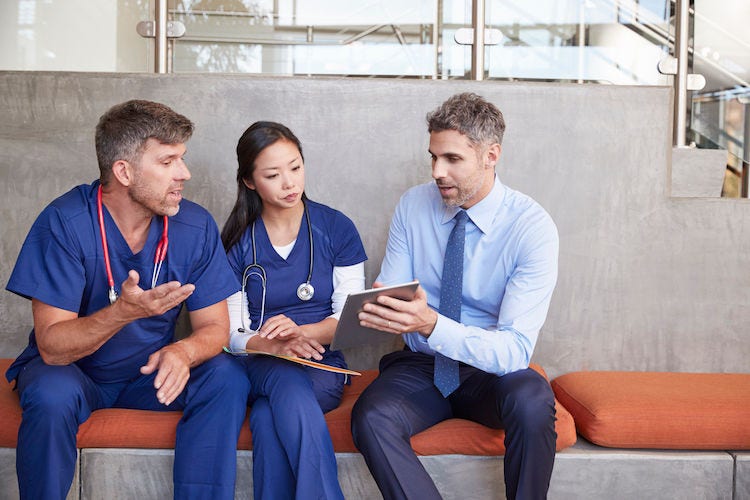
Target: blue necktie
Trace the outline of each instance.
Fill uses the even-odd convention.
[[[455,216],[456,223],[449,237],[445,254],[441,286],[439,313],[449,318],[460,322],[461,312],[463,273],[463,263],[465,228],[468,217],[465,211],[461,210]],[[435,354],[434,383],[444,397],[448,397],[459,385],[459,371],[458,362],[437,352]]]

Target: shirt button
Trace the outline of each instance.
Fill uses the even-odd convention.
[[[440,345],[436,345],[436,350],[442,350],[442,348],[443,346],[439,344]]]

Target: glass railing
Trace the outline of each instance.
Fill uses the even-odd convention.
[[[736,97],[733,93],[720,91],[694,96],[692,101],[691,124],[689,134],[690,139],[698,148],[722,149],[727,151],[727,171],[722,196],[731,197],[748,197],[747,186],[747,177],[748,167],[747,148],[750,114],[747,109],[750,101],[742,97]]]
[[[0,0],[0,70],[68,71],[121,72],[153,72],[153,42],[138,35],[135,27],[139,21],[153,18],[153,3],[146,0],[112,0],[102,1],[80,0]]]
[[[169,18],[185,24],[186,34],[174,42],[173,67],[174,72],[211,71],[295,75],[343,75],[454,78],[468,78],[471,72],[471,47],[455,42],[456,31],[471,25],[471,2],[460,0],[386,0],[297,2],[290,0],[273,0],[233,3],[231,11],[224,7],[225,2],[170,1]],[[657,64],[668,52],[668,0],[637,1],[597,0],[486,0],[486,24],[502,33],[498,44],[486,48],[486,76],[490,78],[582,81],[621,84],[665,84],[668,80],[656,70]]]
[[[693,71],[706,77],[706,87],[700,91],[693,93],[692,100],[690,128],[699,147],[707,147],[704,143],[714,144],[728,152],[724,196],[748,196],[748,165],[750,161],[750,108],[750,36],[746,28],[750,13],[750,3],[724,0],[696,0],[692,14],[693,22]]]
[[[689,140],[697,147],[703,149],[721,149],[727,151],[727,163],[724,176],[721,193],[722,197],[734,198],[747,197],[746,188],[743,188],[743,180],[747,175],[747,163],[735,153],[737,145],[742,145],[737,141],[727,136],[723,131],[716,129],[710,130],[711,126],[707,131],[710,135],[705,135],[695,128],[691,128],[688,135]],[[726,149],[729,144],[730,150]],[[710,138],[712,137],[718,137],[718,139]]]
[[[110,0],[92,3],[88,0],[5,0],[0,3],[0,70],[49,70],[119,72],[150,72],[162,61],[155,53],[154,36],[137,32],[136,25],[153,20],[164,4],[168,21],[184,25],[184,33],[168,39],[167,72],[213,72],[274,75],[317,75],[426,78],[440,79],[477,77],[508,80],[534,80],[633,85],[670,85],[674,78],[660,73],[656,66],[671,55],[675,41],[674,0],[483,0],[486,31],[483,72],[474,72],[471,46],[456,42],[457,31],[471,28],[477,0],[231,0]],[[750,113],[746,110],[750,85],[750,32],[745,28],[750,20],[750,3],[745,0],[695,0],[691,15],[690,71],[705,76],[706,87],[693,93],[688,122],[694,143],[699,146],[709,140],[745,163],[736,169],[746,171],[750,154],[745,146]]]
[[[658,62],[666,56],[669,49],[663,33],[668,33],[667,0],[646,2],[605,0],[582,0],[568,1],[546,0],[531,2],[520,0],[492,0],[488,2],[487,15],[489,25],[503,33],[503,42],[488,48],[488,74],[489,78],[514,79],[531,79],[640,85],[665,84],[668,80],[656,70]]]
[[[344,0],[330,0],[311,2],[299,2],[291,0],[271,0],[233,3],[231,11],[222,6],[225,2],[197,2],[189,0],[176,0],[169,9],[170,17],[185,24],[186,34],[174,43],[174,72],[210,71],[294,75],[342,75],[406,77],[433,77],[439,74],[439,34],[436,27],[442,24],[442,11],[437,3],[418,0],[387,0],[356,2]],[[458,2],[443,1],[440,6],[449,6]]]

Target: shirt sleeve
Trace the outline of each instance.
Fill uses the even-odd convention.
[[[344,267],[349,266],[363,262],[368,259],[360,236],[353,221],[338,211],[334,229],[330,236],[334,245],[334,254],[333,265],[336,267]]]
[[[251,326],[247,304],[247,300],[239,290],[227,299],[230,322],[230,349],[233,351],[241,351],[246,349],[247,341],[258,332],[251,330]]]
[[[243,269],[244,257],[244,253],[242,250],[242,239],[227,251],[227,260],[240,286],[242,285],[241,280],[242,282],[244,267]]]
[[[412,281],[414,277],[411,252],[408,245],[408,241],[406,229],[406,210],[403,196],[402,199],[397,206],[391,221],[385,255],[382,261],[380,273],[376,280],[386,286]]]
[[[56,208],[49,206],[37,217],[23,245],[11,276],[7,285],[8,290],[29,299],[33,298],[52,306],[73,312],[78,313],[81,307],[83,292],[85,288],[85,269],[79,244]]]
[[[348,295],[352,293],[364,290],[365,279],[364,272],[364,262],[359,263],[351,266],[334,267],[333,272],[333,282],[332,307],[333,313],[330,317],[339,320],[345,302]]]
[[[432,349],[446,356],[469,364],[487,372],[502,375],[528,367],[539,332],[545,320],[557,279],[559,243],[557,231],[552,221],[547,217],[544,222],[531,229],[521,243],[517,263],[506,286],[501,305],[496,329],[492,330],[474,326],[468,326],[439,315],[437,323],[427,342]]]
[[[188,310],[193,311],[212,305],[225,299],[240,289],[237,279],[228,263],[227,256],[222,246],[218,229],[212,217],[206,211],[205,220],[205,239],[203,250],[190,275],[190,282],[195,284],[195,292],[187,300]]]

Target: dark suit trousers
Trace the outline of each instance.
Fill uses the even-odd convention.
[[[489,374],[466,364],[460,363],[460,387],[445,399],[433,384],[434,356],[405,350],[388,354],[381,359],[379,376],[360,396],[352,411],[352,431],[355,444],[363,455],[373,476],[385,499],[439,499],[440,495],[431,478],[411,448],[410,437],[446,419],[461,418],[477,422],[488,427],[505,430],[504,478],[507,499],[542,499],[546,497],[554,462],[556,444],[554,397],[548,381],[531,368],[501,376]]]

